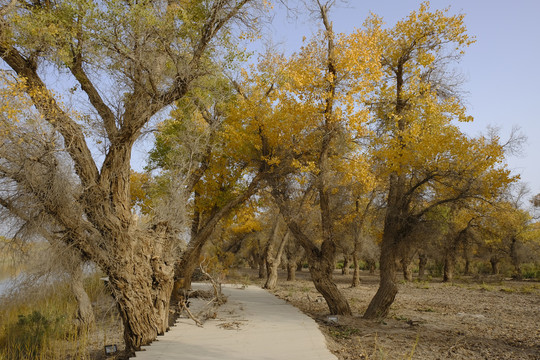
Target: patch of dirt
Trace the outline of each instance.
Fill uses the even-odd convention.
[[[438,281],[402,283],[388,318],[377,321],[365,320],[361,317],[378,287],[378,276],[363,273],[360,287],[350,288],[352,276],[336,274],[334,279],[347,298],[356,317],[330,317],[325,301],[318,301],[320,294],[315,290],[307,272],[297,274],[298,281],[285,282],[285,274],[280,274],[280,280],[274,293],[289,302],[317,320],[326,337],[330,350],[340,359],[536,359],[540,359],[540,283],[534,282],[503,281],[492,278],[490,283],[476,282],[470,278],[447,284]]]

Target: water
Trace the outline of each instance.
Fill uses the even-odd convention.
[[[8,280],[0,280],[0,296],[1,298],[8,289],[9,289],[10,285],[10,281]]]

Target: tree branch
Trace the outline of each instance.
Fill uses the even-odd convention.
[[[96,184],[99,174],[98,169],[94,161],[81,128],[78,124],[65,113],[60,107],[37,73],[35,66],[21,55],[18,50],[11,46],[0,44],[0,56],[17,74],[21,78],[26,80],[26,92],[38,110],[44,117],[64,138],[66,149],[74,163],[76,172],[82,182],[83,186],[88,187]]]
[[[91,103],[103,120],[104,126],[110,141],[114,142],[115,137],[117,136],[118,130],[116,126],[114,113],[112,111],[105,103],[89,78],[83,69],[82,64],[82,58],[80,54],[75,55],[73,64],[70,68],[71,73],[72,73],[81,86],[81,88],[87,95]]]

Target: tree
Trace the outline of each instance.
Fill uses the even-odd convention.
[[[179,103],[171,118],[162,124],[156,138],[155,146],[150,155],[150,168],[158,168],[162,170],[159,183],[167,189],[157,197],[167,206],[172,217],[177,217],[180,212],[190,219],[190,234],[187,247],[178,259],[176,265],[173,301],[179,300],[183,291],[191,288],[191,279],[193,272],[198,265],[204,247],[214,232],[216,226],[256,192],[261,178],[256,169],[240,148],[231,145],[228,129],[238,125],[229,115],[229,108],[234,106],[227,80],[220,75],[208,80],[205,86],[187,94]]]
[[[351,314],[350,307],[332,279],[337,246],[335,227],[338,206],[333,196],[343,182],[351,178],[352,169],[359,169],[355,176],[362,179],[361,169],[365,166],[361,154],[354,154],[354,137],[363,134],[362,126],[366,118],[366,112],[356,104],[369,92],[379,73],[378,54],[373,41],[378,25],[375,20],[366,31],[358,30],[349,35],[335,35],[328,14],[330,2],[324,3],[316,1],[316,12],[323,22],[324,30],[289,59],[273,54],[267,55],[250,73],[246,72],[243,79],[236,87],[243,101],[238,106],[238,117],[243,118],[252,135],[245,138],[252,143],[253,153],[261,163],[261,167],[274,199],[292,235],[304,248],[315,287],[326,299],[330,312],[334,314]],[[311,228],[303,225],[310,223],[311,219],[316,219]]]
[[[168,252],[173,237],[166,223],[157,223],[143,229],[136,227],[132,217],[129,192],[131,151],[142,130],[156,114],[183,97],[208,70],[209,58],[215,54],[217,34],[227,39],[227,25],[238,19],[250,25],[252,18],[247,11],[259,2],[247,0],[156,2],[111,1],[103,3],[68,0],[56,2],[21,2],[2,9],[0,31],[0,55],[5,64],[17,74],[20,87],[40,114],[39,121],[51,131],[56,142],[46,141],[60,148],[51,158],[65,157],[70,165],[66,170],[78,186],[67,201],[72,205],[64,208],[42,188],[32,188],[33,201],[42,204],[44,209],[64,231],[62,241],[82,252],[85,257],[95,262],[107,274],[124,323],[124,336],[128,352],[138,349],[166,330],[173,271]],[[43,71],[55,69],[75,86],[73,90],[90,110],[80,120],[68,111],[44,80]],[[88,123],[94,124],[94,131],[101,135],[105,152],[101,162],[96,160],[91,151]],[[22,185],[25,180],[10,178],[14,182]],[[42,159],[26,159],[36,165]]]
[[[418,11],[414,11],[405,19],[399,22],[391,29],[384,31],[379,44],[382,48],[381,64],[387,81],[381,82],[371,101],[375,136],[372,141],[373,150],[380,176],[387,179],[387,199],[380,258],[381,280],[379,288],[364,314],[365,318],[386,317],[398,291],[396,283],[396,260],[409,253],[411,233],[430,211],[442,205],[460,201],[471,197],[494,198],[512,179],[502,163],[504,152],[496,137],[468,138],[451,121],[470,121],[456,91],[457,79],[451,77],[448,66],[460,57],[463,49],[473,41],[466,33],[462,15],[448,16],[445,11],[430,11],[428,3],[423,3]]]
[[[54,274],[69,281],[78,306],[77,318],[81,329],[91,327],[95,321],[90,299],[84,290],[82,268],[85,261],[80,252],[66,245],[62,240],[65,231],[48,212],[45,204],[35,201],[34,188],[47,192],[41,196],[49,201],[56,200],[60,206],[64,206],[76,211],[71,205],[70,198],[77,191],[72,179],[63,173],[69,166],[64,159],[55,157],[55,152],[61,151],[55,144],[56,138],[47,127],[42,127],[35,119],[39,116],[29,108],[29,99],[19,92],[20,87],[11,76],[3,71],[0,78],[2,84],[0,89],[1,95],[0,105],[4,111],[0,112],[0,131],[2,142],[0,149],[0,158],[5,160],[0,166],[0,180],[4,187],[0,195],[0,213],[13,224],[14,241],[27,244],[38,243],[49,243],[42,249],[49,256],[42,256],[38,264],[29,269],[25,274],[33,280],[26,283],[37,284],[39,279]]]
[[[266,289],[274,289],[277,283],[278,275],[278,270],[284,250],[289,238],[289,230],[282,231],[280,226],[281,222],[281,215],[278,211],[273,217],[273,224],[271,227],[271,231],[265,249],[265,260],[267,272],[266,282],[263,287]]]

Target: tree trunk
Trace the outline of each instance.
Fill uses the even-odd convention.
[[[181,260],[176,269],[175,274],[175,279],[181,279],[179,282],[180,286],[175,285],[175,289],[177,288],[183,290],[190,290],[191,288],[192,277],[195,270],[200,264],[200,260],[202,252],[203,245],[201,245],[186,249],[185,253],[182,256]],[[179,298],[174,297],[175,301]]]
[[[366,259],[367,266],[368,264],[369,272],[370,274],[374,274],[376,269],[376,261],[372,259],[368,259],[367,261]]]
[[[163,254],[168,255],[168,250],[163,248],[165,234],[155,230],[148,234],[137,234],[137,245],[133,248],[118,248],[117,256],[114,267],[108,272],[110,284],[124,324],[124,340],[129,353],[140,350],[140,346],[150,344],[157,336],[167,331],[169,324],[169,307],[174,281],[174,267],[170,265],[162,258]],[[129,257],[124,255],[130,253]]]
[[[248,259],[248,264],[249,268],[253,270],[257,270],[258,268],[258,261],[256,259],[256,255],[252,253]]]
[[[360,285],[360,267],[357,255],[355,254],[353,254],[353,260],[354,268],[353,277],[351,285],[351,287],[356,287]]]
[[[168,316],[170,295],[173,287],[173,272],[171,266],[169,279],[163,279],[160,283],[152,284],[152,279],[147,279],[136,274],[114,274],[109,276],[110,281],[122,317],[124,328],[124,339],[126,344],[126,348],[138,351],[142,345],[146,345],[150,343],[159,335],[164,333],[168,328]]]
[[[391,305],[393,303],[398,291],[396,280],[396,260],[393,234],[389,234],[383,237],[383,242],[381,247],[380,266],[380,280],[379,289],[371,301],[366,311],[363,316],[366,319],[370,319],[383,318],[387,316]]]
[[[409,256],[403,256],[400,263],[402,268],[403,276],[405,281],[412,282],[413,278],[412,268],[411,263],[412,262]]]
[[[292,262],[288,262],[287,265],[287,281],[295,281],[296,279],[296,270],[297,266],[296,263]]]
[[[287,281],[296,281],[296,270],[297,272],[300,265],[300,272],[302,263],[301,259],[303,255],[303,251],[301,246],[299,245],[297,241],[288,241],[285,248],[285,252],[287,260]]]
[[[518,280],[520,280],[523,278],[521,266],[521,260],[518,253],[518,243],[516,237],[512,238],[511,249],[511,257],[512,265],[514,266],[515,272],[513,277]]]
[[[350,256],[348,255],[344,255],[344,261],[342,271],[342,275],[349,275],[349,266]]]
[[[329,308],[331,314],[336,315],[344,315],[351,316],[352,312],[346,299],[333,281],[334,259],[331,259],[323,257],[318,259],[310,258],[308,256],[309,268],[311,277],[316,289],[318,290],[325,299]]]
[[[445,256],[444,264],[443,277],[443,282],[449,282],[453,281],[453,277],[455,269],[456,258],[455,254],[456,255],[454,251],[448,251]]]
[[[77,268],[71,276],[71,287],[72,291],[77,303],[77,314],[78,326],[79,332],[84,331],[92,327],[95,323],[95,318],[93,310],[90,299],[87,293],[84,288],[83,283],[84,276],[83,275],[82,266],[78,266]]]
[[[276,255],[270,254],[267,255],[267,269],[268,273],[266,282],[263,288],[271,290],[275,288],[278,278],[278,270],[281,260],[284,249],[289,237],[289,232],[287,231],[283,237],[280,244]]]
[[[425,276],[425,271],[427,263],[427,255],[424,253],[420,252],[419,255],[419,264],[418,279],[420,280],[424,280]]]
[[[265,261],[263,256],[259,256],[258,261],[258,277],[259,279],[263,279],[266,278],[267,271]]]
[[[352,315],[352,312],[346,299],[333,281],[333,274],[335,266],[335,258],[336,246],[334,242],[330,241],[324,241],[319,249],[315,246],[311,240],[305,235],[296,221],[294,221],[290,213],[290,209],[286,207],[280,194],[273,188],[273,195],[279,206],[284,219],[291,233],[302,246],[305,251],[312,280],[316,288],[326,300],[330,313],[336,315]]]
[[[490,260],[490,261],[492,268],[492,275],[498,275],[500,272],[500,258],[496,256],[492,256]]]
[[[471,264],[470,257],[470,252],[469,250],[470,246],[467,241],[464,242],[463,251],[463,256],[465,260],[464,273],[464,275],[469,275],[471,274],[470,267],[470,262]]]

